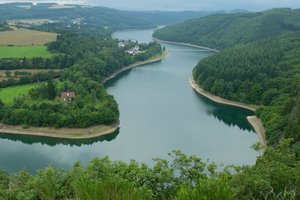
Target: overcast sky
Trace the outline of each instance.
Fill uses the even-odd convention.
[[[0,0],[1,3],[8,2],[22,2],[26,1],[41,2],[75,3],[96,5],[109,7],[127,10],[177,10],[175,11],[182,10],[232,10],[236,9],[259,10],[263,10],[272,8],[277,7],[283,7],[300,8],[300,0]]]

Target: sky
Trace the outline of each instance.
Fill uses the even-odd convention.
[[[46,2],[69,3],[73,3],[95,5],[108,7],[120,9],[125,10],[169,10],[173,11],[192,10],[197,10],[195,11],[204,10],[227,10],[244,9],[254,11],[264,10],[273,8],[278,7],[283,7],[300,8],[300,0],[0,0],[0,3],[15,2],[29,2],[27,1],[36,2]]]

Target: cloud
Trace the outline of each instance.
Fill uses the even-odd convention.
[[[20,2],[24,2],[41,3],[51,3],[68,4],[88,4],[90,3],[89,0],[0,0],[0,3],[5,3]]]
[[[186,1],[178,0],[89,0],[92,4],[111,7],[122,9],[127,9],[136,10],[134,9],[143,10],[227,10],[240,9],[257,10],[261,10],[268,9],[276,7],[285,7],[300,8],[300,0],[184,0]]]
[[[186,1],[178,0],[0,0],[0,2],[12,2],[16,1],[21,2],[25,2],[32,1],[36,3],[39,2],[48,2],[65,3],[69,3],[88,4],[102,6],[110,7],[127,10],[232,10],[236,9],[259,10],[263,10],[272,8],[277,7],[283,7],[300,8],[300,0],[184,0]]]

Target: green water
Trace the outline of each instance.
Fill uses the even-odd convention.
[[[192,90],[188,81],[193,68],[199,59],[209,56],[209,52],[179,52],[186,50],[191,50],[192,48],[175,45],[168,45],[164,44],[169,51],[175,50],[164,60],[132,69],[121,74],[106,84],[108,92],[114,96],[119,104],[121,125],[121,129],[111,135],[94,139],[80,140],[76,141],[27,136],[20,136],[0,134],[0,167],[11,171],[15,171],[25,168],[34,171],[50,164],[57,167],[68,168],[76,161],[80,161],[84,164],[88,163],[92,158],[107,156],[114,160],[128,161],[132,159],[151,164],[154,157],[161,157],[166,158],[167,153],[175,149],[179,149],[188,154],[194,154],[204,159],[209,159],[218,163],[231,164],[253,164],[258,154],[249,147],[259,140],[246,120],[246,116],[254,114],[252,112],[242,109],[217,104],[201,96]],[[150,42],[152,30],[144,30],[142,31],[126,31],[115,33],[114,37]]]

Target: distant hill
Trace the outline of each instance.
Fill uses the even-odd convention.
[[[249,13],[217,14],[204,17],[197,19],[189,20],[183,23],[176,25],[170,25],[158,30],[154,33],[154,37],[164,40],[189,43],[220,49],[233,46],[242,43],[246,43],[269,38],[276,36],[284,35],[300,29],[300,9],[296,9],[294,10],[286,8],[287,9],[275,9],[264,11],[265,12]]]
[[[131,14],[138,17],[150,22],[156,25],[164,25],[180,23],[185,21],[189,19],[192,19],[210,15],[215,13],[217,12],[207,11],[182,11],[178,12],[170,11],[132,11]]]
[[[158,25],[164,25],[178,23],[182,22],[186,20],[206,16],[216,12],[192,11],[175,12],[159,11],[125,11],[103,7],[98,7],[78,5],[68,5],[64,6],[53,3],[42,3],[35,5],[28,3],[11,3],[7,4],[0,4],[0,20],[35,19],[41,19],[62,20],[64,21],[81,18],[82,22],[95,27],[108,27],[112,30],[146,28],[154,27]]]
[[[130,13],[113,9],[102,7],[86,7],[78,5],[74,5],[64,8],[66,7],[52,7],[57,4],[39,4],[35,5],[29,4],[18,4],[15,3],[11,4],[0,4],[0,20],[25,19],[46,19],[57,20],[70,23],[64,23],[68,26],[69,24],[72,25],[72,20],[79,19],[81,20],[81,25],[87,24],[100,28],[104,27],[108,27],[113,30],[120,29],[130,29],[135,27],[140,28],[146,28],[153,27],[155,25],[143,19],[138,18],[134,18]]]
[[[7,23],[3,22],[0,22],[0,33],[2,31],[6,31],[10,30],[10,28]]]

